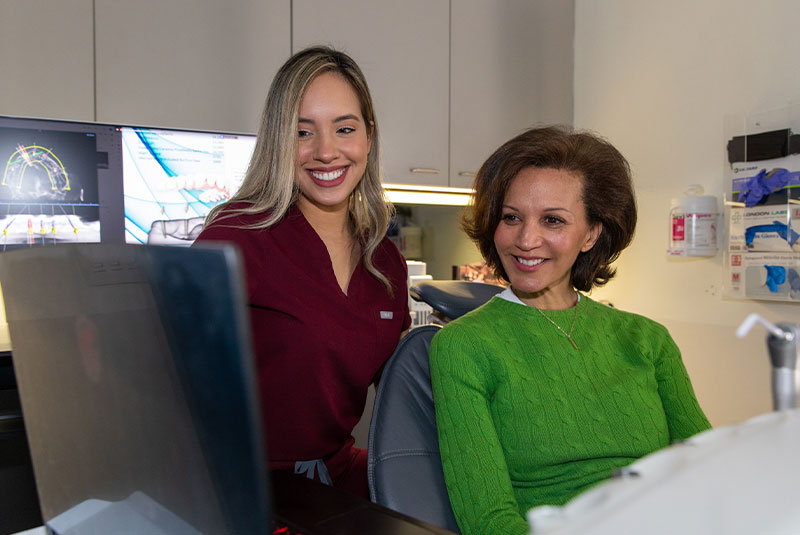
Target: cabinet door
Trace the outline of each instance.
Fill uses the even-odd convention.
[[[572,45],[574,30],[574,2],[555,0],[545,1],[515,0],[465,0],[452,2],[451,41],[450,187],[470,187],[476,172],[485,159],[504,142],[529,127],[544,123],[572,124],[573,99],[572,81],[573,63]]]
[[[90,121],[94,119],[94,94],[92,19],[92,0],[3,0],[0,4],[0,87],[0,114]]]
[[[270,81],[290,52],[290,0],[168,0],[139,0],[128,2],[113,0],[95,0],[97,36],[97,120],[107,122],[255,133]]]
[[[350,54],[365,73],[374,100],[380,139],[385,182],[436,185],[447,185],[448,178],[449,26],[449,2],[438,0],[374,0],[367,2],[359,0],[294,0],[293,5],[293,52],[314,44],[329,44]]]

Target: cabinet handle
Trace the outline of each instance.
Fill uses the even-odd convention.
[[[415,173],[437,174],[441,173],[438,169],[428,168],[412,168],[411,167],[410,172]]]
[[[477,175],[478,174],[474,172],[462,171],[458,173],[459,176],[468,177],[476,177]]]

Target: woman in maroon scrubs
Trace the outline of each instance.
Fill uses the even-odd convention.
[[[352,430],[362,415],[369,385],[377,380],[383,366],[410,323],[406,289],[407,268],[403,258],[386,235],[391,213],[380,182],[378,132],[371,96],[362,72],[349,56],[329,48],[313,47],[295,54],[279,70],[269,90],[254,153],[241,188],[230,200],[211,211],[198,240],[234,242],[244,258],[258,378],[271,469],[292,469],[367,498],[368,494],[366,475],[366,451],[353,446]]]

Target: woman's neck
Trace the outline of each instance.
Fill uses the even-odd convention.
[[[324,244],[328,252],[336,280],[344,294],[348,294],[349,284],[353,273],[359,261],[360,252],[346,205],[340,208],[328,207],[320,207],[301,196],[297,203],[298,208]]]
[[[326,243],[330,240],[337,242],[344,240],[351,240],[353,237],[353,231],[348,209],[346,205],[334,207],[321,207],[309,201],[301,195],[297,202],[297,206],[305,218],[316,232]]]

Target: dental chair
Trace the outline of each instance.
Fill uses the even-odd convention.
[[[436,325],[424,325],[413,330],[401,340],[384,370],[374,403],[368,443],[368,478],[371,500],[378,504],[419,519],[442,528],[457,532],[458,527],[452,512],[445,485],[439,451],[428,359],[428,352],[431,340],[440,327]]]
[[[412,329],[400,342],[385,367],[374,402],[368,442],[368,479],[371,500],[378,504],[457,533],[458,526],[453,515],[444,480],[439,450],[429,366],[429,349],[432,338],[441,327],[431,324]],[[412,299],[426,303],[434,309],[434,316],[444,324],[483,304],[505,288],[478,281],[421,281],[409,289]]]
[[[409,294],[414,300],[424,302],[433,307],[433,314],[442,324],[461,316],[483,304],[506,288],[502,286],[482,282],[455,280],[420,281],[409,289]]]

